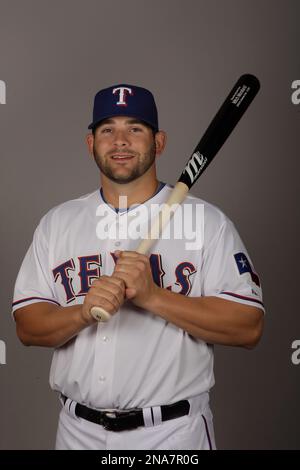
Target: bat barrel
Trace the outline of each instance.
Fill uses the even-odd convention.
[[[240,77],[232,89],[196,147],[178,181],[185,183],[190,189],[216,155],[231,133],[249,106],[258,92],[260,87],[259,81],[254,75],[246,74]]]

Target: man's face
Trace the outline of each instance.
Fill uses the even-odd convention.
[[[156,152],[155,139],[151,129],[136,119],[127,117],[118,116],[104,120],[96,130],[93,145],[93,150],[94,158],[99,169],[106,177],[115,182],[122,184],[128,183],[143,175],[151,166],[155,160]]]

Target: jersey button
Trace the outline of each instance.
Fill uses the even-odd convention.
[[[106,377],[102,376],[100,376],[99,379],[100,382],[104,382],[106,379]]]
[[[103,342],[107,342],[108,341],[108,337],[107,336],[103,336],[103,339],[102,337]]]
[[[118,242],[115,242],[115,246],[120,246],[121,242],[120,241],[116,241]]]

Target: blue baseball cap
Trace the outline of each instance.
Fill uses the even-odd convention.
[[[94,100],[93,115],[93,121],[88,127],[88,129],[93,129],[103,120],[115,116],[128,116],[136,118],[151,126],[156,131],[158,131],[158,117],[157,110],[154,98],[151,92],[144,88],[136,86],[124,84],[120,84],[99,91],[95,96]]]

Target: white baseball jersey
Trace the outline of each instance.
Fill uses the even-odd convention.
[[[164,405],[196,396],[209,390],[214,385],[213,362],[213,347],[160,317],[136,307],[128,300],[108,323],[96,323],[86,328],[64,345],[55,349],[50,374],[51,387],[78,402],[93,408],[119,408],[123,409]],[[42,219],[35,232],[33,241],[26,255],[17,278],[14,295],[13,310],[36,302],[45,301],[62,306],[81,304],[93,280],[103,274],[111,275],[115,266],[114,250],[135,250],[139,242],[136,235],[145,231],[149,221],[149,210],[154,207],[153,215],[157,212],[159,205],[166,201],[172,188],[163,184],[158,193],[143,204],[143,210],[137,219],[133,208],[127,211],[117,212],[106,203],[99,189],[92,193],[53,208]],[[190,231],[183,236],[170,230],[170,236],[162,236],[154,245],[149,255],[154,280],[159,286],[187,296],[215,296],[263,309],[261,287],[248,254],[233,224],[218,208],[190,195],[184,200],[184,227],[190,227]],[[196,224],[197,244],[191,238],[191,226],[195,221],[196,214],[204,214]],[[130,238],[121,235],[131,226]]]

